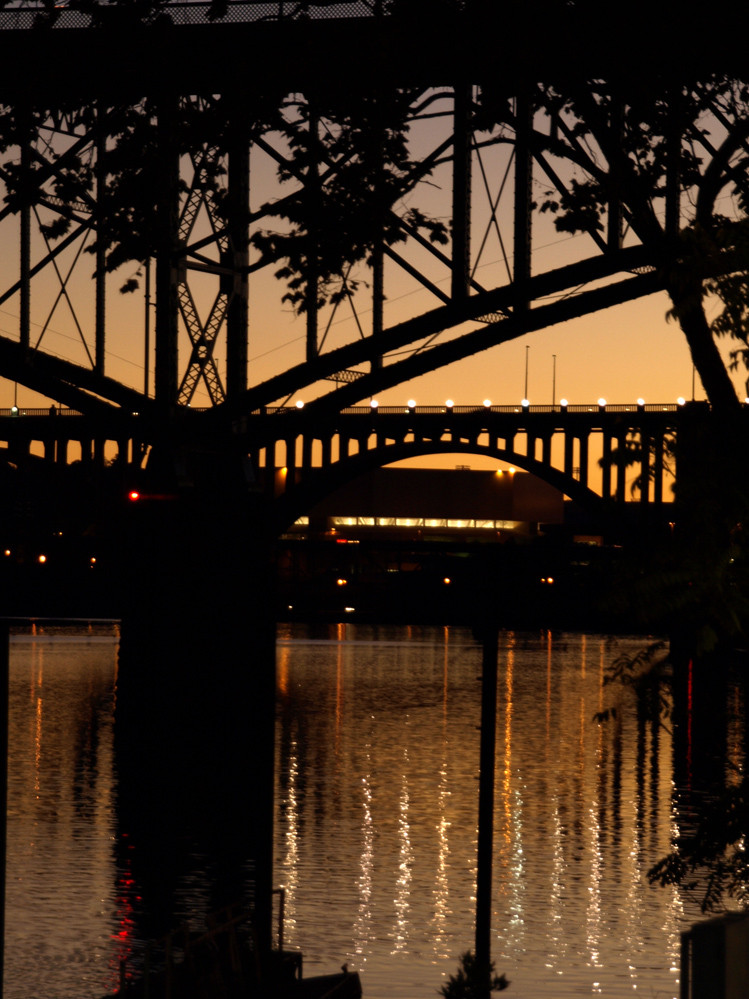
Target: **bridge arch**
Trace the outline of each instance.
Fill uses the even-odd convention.
[[[472,454],[512,464],[536,476],[596,516],[613,514],[623,508],[627,497],[626,470],[631,462],[641,479],[639,502],[642,508],[662,505],[669,473],[668,448],[680,421],[680,406],[639,404],[635,406],[515,407],[421,407],[380,409],[367,407],[349,409],[327,419],[299,410],[264,412],[252,427],[260,431],[247,440],[247,448],[274,503],[275,515],[280,531],[342,485],[371,470],[415,457],[433,454]],[[622,452],[627,450],[630,463],[616,461]],[[600,487],[597,479],[599,454],[604,460],[600,464]],[[279,468],[281,454],[286,462]]]
[[[606,505],[605,499],[593,490],[562,471],[519,452],[504,448],[495,448],[455,441],[393,442],[371,449],[365,449],[354,455],[343,457],[327,466],[299,471],[291,483],[288,469],[283,476],[282,491],[276,500],[275,519],[279,530],[286,529],[316,504],[345,484],[373,469],[384,467],[409,458],[441,454],[472,454],[508,462],[536,476],[577,502],[585,509],[593,514],[603,512]]]

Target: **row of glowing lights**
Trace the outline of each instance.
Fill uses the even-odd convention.
[[[409,399],[406,404],[407,409],[411,411],[415,410],[417,404],[415,400]],[[453,399],[447,399],[445,402],[445,408],[449,410],[453,408],[455,404]],[[529,408],[531,404],[529,400],[525,398],[520,401],[521,408]],[[568,408],[569,402],[566,398],[562,398],[559,403],[561,409]],[[607,404],[607,400],[603,398],[599,398],[596,403],[600,408],[604,408]],[[372,399],[369,405],[372,410],[376,410],[379,406],[378,400]],[[494,405],[491,400],[485,399],[482,404],[484,408],[489,409]],[[305,404],[303,400],[298,400],[295,404],[296,409],[300,410],[303,409]],[[676,401],[677,405],[682,406],[686,404],[685,397],[678,397]],[[645,400],[639,397],[636,402],[637,406],[641,408],[645,406]],[[749,396],[743,401],[749,405]]]

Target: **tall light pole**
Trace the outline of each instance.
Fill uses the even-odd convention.
[[[556,392],[555,388],[556,378],[556,354],[551,355],[553,359],[552,382],[552,407],[554,407],[556,402]]]

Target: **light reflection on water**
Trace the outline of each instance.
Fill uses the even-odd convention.
[[[5,969],[5,995],[10,999],[98,995],[116,982],[119,959],[129,948],[127,901],[116,892],[113,843],[116,825],[113,771],[113,696],[116,673],[116,635],[13,636],[10,663],[8,834]]]
[[[301,947],[307,974],[334,972],[343,962],[362,973],[366,999],[433,997],[460,953],[473,945],[481,655],[467,630],[339,626],[333,629],[284,628],[279,635],[275,856],[275,882],[286,889],[286,945]],[[512,979],[510,997],[642,995],[667,999],[678,995],[679,931],[699,916],[673,890],[649,888],[643,873],[666,850],[677,825],[671,738],[667,731],[640,721],[623,691],[602,685],[605,669],[620,649],[639,649],[641,639],[545,634],[502,636],[498,688],[493,951],[498,970]],[[100,996],[116,985],[120,958],[139,948],[140,882],[128,859],[126,834],[119,825],[114,741],[117,635],[86,634],[14,638],[11,648],[8,867],[5,995],[10,999],[85,999]],[[198,854],[174,875],[178,913],[200,917],[206,905],[209,864]],[[728,722],[727,765],[743,765],[743,704],[739,692]],[[622,697],[616,719],[598,727],[592,715]]]
[[[325,634],[291,626],[280,633],[276,853],[275,881],[286,889],[287,944],[302,949],[307,973],[333,971],[344,962],[361,973],[367,998],[434,996],[461,952],[473,946],[481,655],[469,632],[459,629],[394,629],[346,625]],[[497,967],[513,982],[509,994],[519,997],[599,995],[678,997],[679,931],[700,914],[684,905],[675,890],[649,887],[644,872],[668,849],[671,830],[672,748],[667,731],[639,723],[628,691],[603,684],[605,669],[619,651],[639,649],[643,639],[549,634],[500,636],[495,793],[493,952]],[[592,716],[619,699],[617,718],[598,726]]]

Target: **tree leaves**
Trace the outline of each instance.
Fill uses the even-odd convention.
[[[406,240],[409,227],[424,233],[435,244],[449,241],[445,224],[412,207],[396,216],[395,207],[427,173],[427,168],[413,156],[407,141],[412,91],[390,91],[386,93],[359,93],[298,95],[281,128],[290,156],[278,166],[278,177],[283,182],[297,182],[297,189],[269,210],[285,223],[283,230],[262,229],[253,235],[252,244],[260,253],[261,264],[284,262],[274,273],[288,284],[284,298],[299,314],[309,309],[308,279],[316,282],[316,304],[335,303],[358,286],[348,275],[358,262],[371,263],[373,254],[382,243],[393,244]]]

